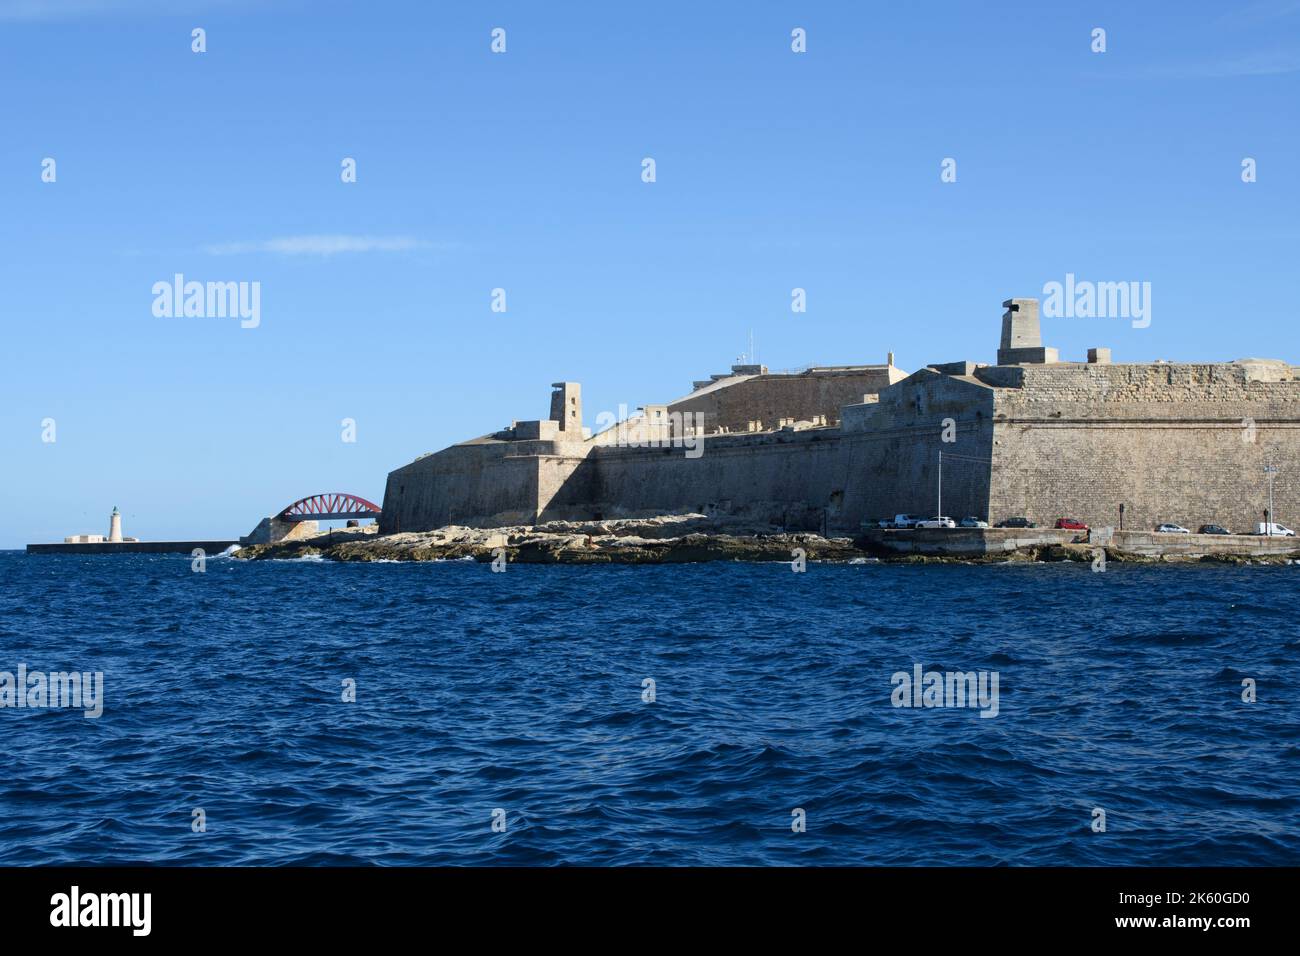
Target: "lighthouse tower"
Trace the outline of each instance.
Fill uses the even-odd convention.
[[[108,539],[109,542],[122,542],[121,519],[120,513],[117,507],[115,506],[110,516],[110,527]]]

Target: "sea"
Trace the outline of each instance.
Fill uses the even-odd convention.
[[[35,555],[0,551],[0,865],[56,864],[494,866],[1297,865],[1300,861],[1300,566],[1018,564],[960,565],[730,563],[623,566],[508,565],[503,573],[477,561],[354,563],[209,558],[200,571],[187,555]],[[83,674],[86,696],[36,691],[33,675]]]

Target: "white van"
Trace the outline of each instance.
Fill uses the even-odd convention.
[[[1259,522],[1257,525],[1256,535],[1289,536],[1295,536],[1295,532],[1276,522],[1268,523]]]

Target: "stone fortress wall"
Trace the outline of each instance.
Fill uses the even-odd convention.
[[[1088,363],[1060,362],[1056,350],[1041,346],[1036,299],[1012,299],[1006,305],[998,365],[957,362],[929,366],[909,375],[892,364],[826,367],[785,374],[745,364],[699,383],[689,396],[661,405],[647,405],[634,417],[593,437],[583,426],[579,385],[557,382],[549,420],[523,422],[421,458],[389,474],[380,531],[426,530],[451,524],[491,526],[696,511],[741,517],[801,530],[856,531],[865,523],[901,512],[933,515],[939,506],[942,453],[942,512],[955,517],[974,516],[993,521],[1022,514],[1043,525],[1068,515],[1098,527],[1119,525],[1119,503],[1125,504],[1125,528],[1148,530],[1163,521],[1251,530],[1268,506],[1266,464],[1274,464],[1274,521],[1300,519],[1300,369],[1275,359],[1198,364],[1111,364],[1108,349],[1090,350]],[[680,444],[683,437],[703,441],[695,454]]]
[[[891,354],[887,365],[830,367],[814,367],[794,373],[769,373],[765,366],[733,366],[731,375],[715,375],[711,381],[695,382],[696,388],[690,395],[666,405],[668,412],[691,413],[691,420],[702,423],[708,434],[773,430],[787,421],[805,421],[831,425],[839,424],[841,407],[863,401],[864,397],[904,378],[907,374],[893,366]]]
[[[1098,526],[1120,526],[1119,505],[1124,503],[1124,528],[1149,530],[1162,522],[1180,523],[1194,531],[1202,524],[1217,524],[1235,530],[1251,530],[1268,506],[1268,477],[1264,469],[1270,462],[1278,468],[1273,483],[1275,520],[1296,522],[1300,500],[1300,370],[1282,362],[1244,362],[1215,364],[1069,365],[1018,368],[1020,387],[998,389],[991,510],[997,514],[1025,514],[1044,521],[1066,513]]]
[[[526,524],[535,521],[540,456],[550,451],[554,442],[533,441],[517,442],[482,440],[456,445],[437,453],[425,455],[388,475],[380,521],[380,532],[427,530],[452,524],[491,525]]]
[[[900,513],[933,515],[940,513],[958,516],[987,517],[995,390],[965,373],[974,366],[961,363],[945,367],[950,375],[931,366],[882,391],[876,401],[844,409],[842,444],[846,482],[845,528]],[[939,480],[940,454],[943,454],[942,487]]]

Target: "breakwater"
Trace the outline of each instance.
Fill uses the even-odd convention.
[[[149,542],[100,542],[28,544],[25,551],[30,554],[164,554],[179,553],[190,554],[196,549],[202,549],[207,555],[215,555],[238,543],[236,539],[220,540],[169,541]]]

